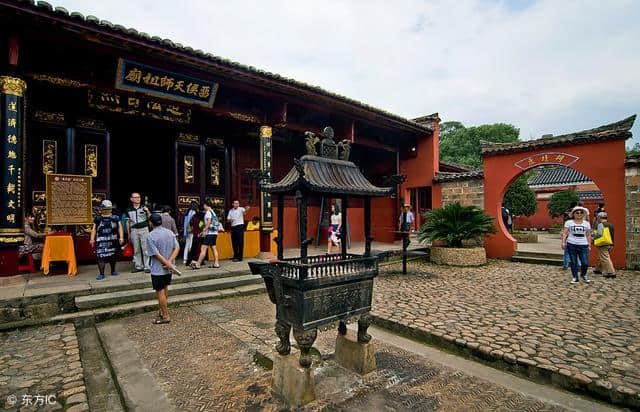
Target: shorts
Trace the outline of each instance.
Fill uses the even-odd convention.
[[[217,239],[217,235],[206,235],[203,240],[202,245],[211,246],[215,246],[216,244]]]
[[[151,275],[152,285],[152,286],[155,291],[159,291],[163,289],[167,286],[171,284],[172,276],[172,274],[167,274],[165,275]]]

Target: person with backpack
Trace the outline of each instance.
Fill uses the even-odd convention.
[[[606,278],[615,278],[616,276],[614,267],[610,256],[610,252],[614,245],[614,225],[608,222],[608,214],[605,212],[600,212],[597,217],[599,223],[595,232],[594,233],[594,243],[598,251],[598,263],[594,270],[594,274],[602,274]],[[606,232],[606,231],[608,231],[608,238]]]
[[[122,225],[118,216],[112,213],[113,206],[111,201],[104,199],[100,206],[100,215],[95,218],[92,227],[90,241],[91,247],[95,246],[99,273],[96,278],[98,280],[105,280],[104,270],[108,262],[111,269],[111,276],[117,276],[116,267],[116,254],[119,249],[119,246],[124,244],[124,237]]]
[[[220,268],[218,254],[216,246],[217,236],[219,231],[224,231],[223,227],[220,223],[215,213],[212,208],[213,204],[210,198],[205,198],[204,205],[205,212],[203,229],[200,235],[203,239],[198,260],[191,263],[191,269],[200,269],[209,247],[211,247],[213,252],[214,261],[211,267],[216,268]]]

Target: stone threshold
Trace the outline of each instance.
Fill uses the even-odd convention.
[[[152,299],[96,309],[75,312],[43,318],[28,319],[0,324],[0,332],[29,327],[73,322],[77,328],[87,327],[110,319],[140,314],[158,309],[157,300]],[[263,283],[235,287],[215,291],[169,296],[169,307],[187,306],[204,303],[225,298],[265,293],[266,289]]]
[[[428,331],[424,329],[410,327],[401,323],[371,314],[373,324],[401,335],[442,349],[472,360],[477,361],[497,369],[514,373],[538,383],[549,384],[582,395],[587,395],[617,405],[636,409],[640,408],[640,394],[624,386],[614,388],[612,384],[605,380],[593,380],[581,374],[572,375],[552,365],[540,364],[531,359],[522,358],[476,343],[469,343],[463,339],[457,338],[438,331]]]

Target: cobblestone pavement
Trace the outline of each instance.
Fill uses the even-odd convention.
[[[218,302],[196,306],[173,309],[171,325],[151,325],[152,313],[141,315],[121,320],[143,361],[178,410],[277,410],[281,407],[270,393],[271,372],[255,363],[252,353],[254,349],[270,351],[275,340],[273,329],[274,307],[264,295],[226,299]],[[337,377],[316,376],[319,399],[307,406],[307,410],[390,410],[407,411],[510,410],[549,411],[561,409],[432,362],[392,346],[376,342],[378,370],[362,378],[354,374],[349,387],[338,387],[343,393],[322,397],[323,385]],[[325,364],[331,363],[336,329],[319,333],[315,346],[323,356],[315,359],[322,366],[315,370],[322,376]]]
[[[397,276],[397,265],[381,269],[381,274],[389,273],[394,275],[380,277],[376,280],[373,315],[444,339],[449,342],[485,352],[495,359],[502,359],[507,362],[536,366],[566,376],[581,384],[634,397],[640,397],[640,272],[619,271],[616,279],[605,279],[600,276],[590,276],[591,283],[570,284],[570,274],[555,267],[498,261],[491,261],[488,265],[476,268],[451,268],[424,263],[411,263],[415,275]]]
[[[7,332],[0,334],[0,404],[7,410],[32,411],[30,410],[59,411],[65,410],[75,412],[88,411],[87,399],[75,328],[73,324],[37,327]]]

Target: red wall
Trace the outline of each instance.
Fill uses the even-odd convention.
[[[571,167],[590,177],[602,192],[609,216],[609,221],[616,225],[616,236],[622,239],[626,239],[625,186],[625,143],[623,139],[571,146],[544,148],[537,150],[484,157],[485,195],[485,211],[496,219],[498,226],[498,233],[486,237],[485,242],[488,257],[509,259],[516,249],[517,243],[513,237],[507,232],[501,218],[501,203],[507,189],[512,182],[524,172],[514,164],[530,156],[561,151],[579,158]],[[615,267],[621,268],[625,267],[626,242],[618,242],[612,252],[612,259]],[[592,251],[591,261],[595,262],[595,247]]]
[[[534,215],[529,217],[523,216],[516,217],[515,222],[515,226],[517,229],[526,228],[550,228],[553,223],[563,224],[563,217],[553,218],[549,215],[548,208],[549,200],[537,200],[538,210]],[[590,214],[589,221],[592,222],[595,210],[598,208],[598,204],[603,200],[590,200],[588,201],[583,201],[583,206],[590,210]]]
[[[405,153],[401,153],[400,166],[400,173],[408,177],[401,186],[400,191],[401,195],[404,199],[405,203],[409,203],[410,197],[410,189],[421,187],[432,187],[432,208],[440,208],[442,204],[440,185],[433,185],[433,180],[438,169],[439,165],[439,122],[434,122],[435,125],[433,134],[420,137],[417,142],[415,156],[407,152],[410,148],[405,149]],[[421,216],[416,216],[418,227],[421,222]],[[412,205],[415,212],[417,205]]]

